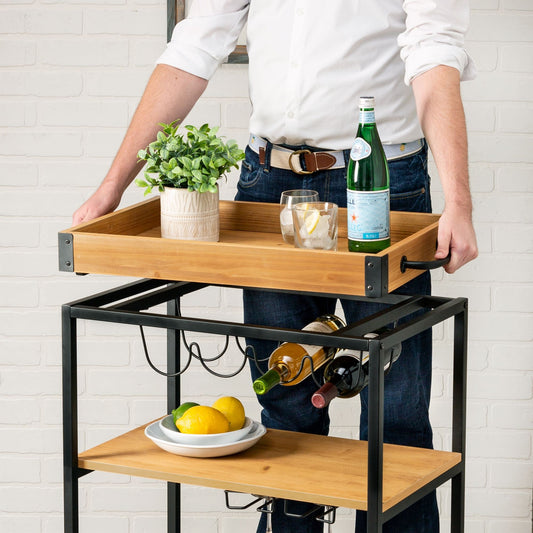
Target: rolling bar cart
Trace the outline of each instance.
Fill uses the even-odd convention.
[[[252,494],[265,502],[261,510],[266,513],[274,498],[306,501],[326,508],[325,515],[338,506],[368,511],[368,533],[381,533],[385,522],[445,482],[451,480],[451,533],[464,533],[464,509],[467,299],[430,296],[404,296],[388,293],[426,269],[438,266],[432,261],[438,216],[406,213],[392,214],[392,247],[373,255],[295,249],[283,243],[279,230],[279,205],[221,202],[221,242],[205,243],[161,239],[159,231],[159,203],[157,198],[59,233],[59,258],[61,271],[133,276],[142,279],[62,306],[63,384],[64,516],[65,533],[78,533],[78,478],[99,470],[168,481],[168,533],[180,533],[180,483],[224,489],[227,495],[233,492]],[[167,378],[167,412],[180,404],[180,372],[183,356],[180,336],[184,330],[238,338],[247,337],[369,351],[369,442],[268,429],[266,434],[251,448],[239,454],[206,460],[170,454],[157,447],[143,433],[147,424],[80,453],[77,438],[77,320],[90,320],[160,328],[167,330],[167,373],[177,375]],[[452,451],[442,451],[383,444],[383,406],[385,354],[387,349],[443,321],[454,318],[453,364]],[[356,299],[371,298],[390,305],[384,310],[333,333],[326,334],[182,316],[179,299],[208,286],[251,287],[261,290],[286,291]],[[364,338],[365,334],[402,319],[407,320],[375,338]],[[340,226],[339,250],[344,246],[345,227]],[[280,268],[280,258],[290,261],[291,269]],[[152,310],[166,302],[166,313]],[[335,468],[339,456],[343,457],[343,469]]]

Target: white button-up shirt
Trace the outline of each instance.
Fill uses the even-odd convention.
[[[174,66],[208,80],[233,49],[243,28],[247,22],[247,47],[249,58],[249,92],[252,104],[250,131],[275,143],[306,144],[325,149],[342,149],[351,147],[358,120],[359,96],[375,96],[376,118],[382,142],[386,144],[408,142],[422,137],[410,83],[413,78],[437,65],[448,65],[459,70],[462,79],[473,79],[475,72],[474,66],[464,48],[464,36],[469,20],[468,0],[403,0],[328,0],[196,0],[192,5],[187,18],[176,26],[170,44],[157,62]]]

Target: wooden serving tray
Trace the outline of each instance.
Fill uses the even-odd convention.
[[[403,256],[412,261],[430,261],[434,259],[439,215],[418,213],[391,212],[391,246],[378,254],[349,253],[347,241],[346,208],[339,209],[339,235],[337,251],[311,250],[298,249],[284,242],[280,232],[278,204],[229,201],[220,201],[220,241],[216,243],[165,239],[161,238],[160,225],[159,196],[151,199],[66,230],[59,234],[59,269],[65,271],[196,282],[220,285],[284,290],[335,295],[378,297],[384,296],[419,275],[422,271],[409,269],[402,273],[400,266]]]
[[[367,510],[367,442],[271,429],[251,448],[235,455],[215,458],[197,458],[177,456],[160,449],[144,435],[145,425],[79,454],[78,468],[104,471],[222,489],[251,494],[292,499],[323,505],[339,506],[354,509]],[[426,449],[384,444],[383,449],[383,511],[386,511],[430,482],[447,473],[461,462],[461,454]]]

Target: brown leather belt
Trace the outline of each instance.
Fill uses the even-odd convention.
[[[344,150],[332,151],[312,151],[307,149],[295,150],[278,145],[272,144],[270,155],[270,164],[272,167],[290,170],[297,174],[304,175],[311,174],[317,171],[322,170],[346,168]],[[414,154],[422,149],[423,145],[423,138],[406,143],[383,145],[384,150],[388,161],[402,158]],[[265,165],[266,157],[266,148],[268,144],[267,140],[255,135],[251,134],[249,141],[250,148],[258,154],[260,163]]]
[[[294,150],[278,145],[272,145],[270,156],[270,165],[276,168],[280,168],[293,171],[298,174],[306,175],[321,170],[343,168],[346,166],[344,153],[342,150],[338,151],[321,151],[315,152],[307,149],[299,150]],[[254,135],[250,135],[249,145],[259,156],[260,164],[265,164],[267,140]]]

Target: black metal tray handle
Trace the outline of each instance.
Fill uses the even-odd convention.
[[[400,263],[400,269],[403,274],[407,270],[405,269],[427,270],[435,269],[443,266],[449,263],[451,256],[450,252],[445,258],[436,260],[428,261],[409,261],[406,256],[403,256]]]

